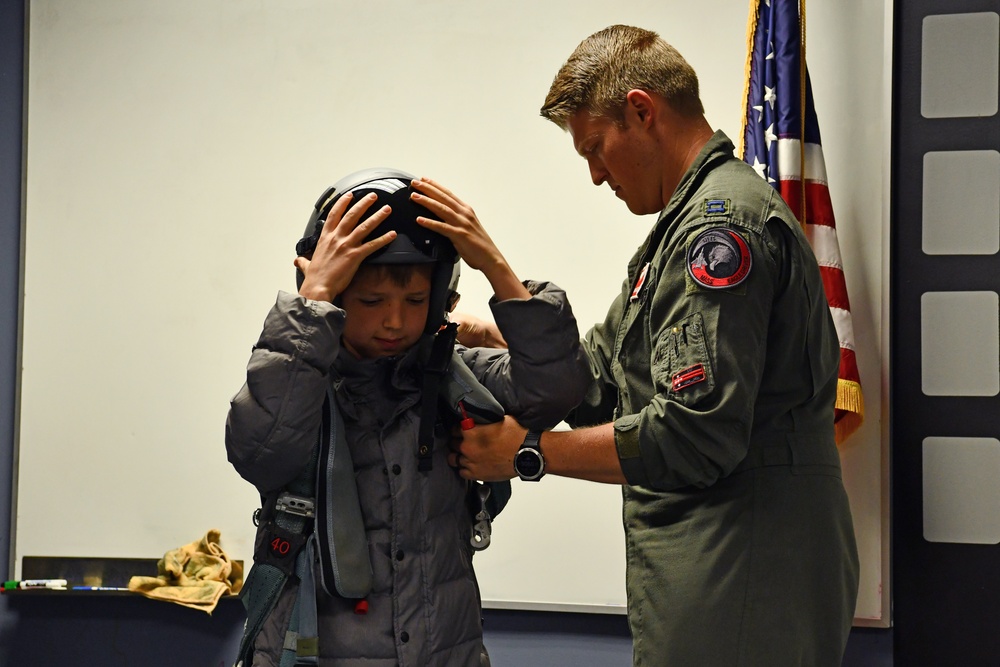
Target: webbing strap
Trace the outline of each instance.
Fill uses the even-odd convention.
[[[247,621],[238,654],[238,661],[248,665],[252,663],[254,641],[264,621],[271,612],[288,577],[278,568],[265,563],[256,563],[251,569],[239,596],[247,612]]]
[[[327,593],[348,598],[364,598],[372,590],[373,575],[353,463],[345,434],[345,427],[331,390],[328,396],[325,435],[321,441],[318,470],[315,482],[316,498],[315,540],[312,547],[318,552],[321,586]]]
[[[299,580],[299,586],[284,644],[279,667],[318,666],[318,617],[315,582],[313,572],[313,565],[315,558],[315,537],[311,535],[296,561],[296,574]]]
[[[425,365],[421,402],[421,415],[418,438],[418,471],[425,472],[431,470],[434,439],[434,430],[438,417],[438,398],[444,377],[452,358],[457,331],[457,323],[450,322],[434,336],[430,356]]]

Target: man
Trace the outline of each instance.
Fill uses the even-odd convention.
[[[466,433],[453,460],[465,477],[484,479],[538,479],[545,473],[623,485],[629,618],[636,666],[789,665],[840,665],[856,602],[858,564],[851,517],[834,440],[833,415],[839,356],[837,339],[815,259],[797,221],[774,189],[734,155],[731,141],[721,132],[713,132],[704,116],[695,73],[678,52],[649,30],[613,25],[584,40],[556,76],[540,113],[569,132],[578,153],[587,161],[594,185],[607,184],[635,215],[659,213],[657,221],[629,264],[626,284],[606,316],[585,338],[594,378],[584,401],[568,419],[574,431],[529,433],[512,420]]]

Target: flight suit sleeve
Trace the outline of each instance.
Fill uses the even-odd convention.
[[[604,321],[595,325],[587,334],[583,342],[583,348],[587,356],[589,372],[586,391],[583,399],[573,411],[567,416],[566,420],[573,428],[598,425],[612,421],[618,401],[618,388],[611,370],[612,359],[614,352],[615,337],[621,320],[625,298],[626,283],[623,283],[623,294],[613,302]]]
[[[780,269],[780,239],[764,229],[754,230],[735,225],[707,227],[701,224],[680,235],[676,247],[667,249],[657,262],[651,299],[643,307],[645,347],[625,338],[624,350],[642,349],[649,355],[647,368],[652,396],[641,408],[614,421],[616,445],[628,483],[666,491],[687,486],[706,487],[733,470],[747,454],[755,412],[755,404],[764,369],[771,306]],[[743,240],[751,262],[748,273],[738,282],[711,285],[710,275],[697,279],[691,270],[692,244],[705,243],[705,234],[712,231]]]
[[[245,384],[232,399],[226,423],[225,440],[229,459],[240,475],[264,493],[280,488],[296,478],[314,456],[322,417],[321,413],[329,380],[328,373],[338,353],[345,316],[343,311],[329,303],[310,300],[294,294],[280,292],[265,321],[262,332],[252,351]]]

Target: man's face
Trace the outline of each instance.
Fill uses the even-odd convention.
[[[424,329],[427,318],[431,283],[429,271],[415,270],[406,285],[400,286],[385,273],[374,270],[360,271],[341,296],[340,302],[346,313],[346,320],[342,336],[343,345],[358,358],[371,359],[401,354],[417,343]]]
[[[641,215],[659,212],[665,204],[661,191],[658,173],[655,168],[656,143],[633,112],[627,108],[624,122],[620,123],[603,116],[594,116],[585,110],[578,111],[569,118],[568,128],[576,150],[587,161],[593,183],[598,186],[606,182],[618,198],[624,201],[631,212]]]

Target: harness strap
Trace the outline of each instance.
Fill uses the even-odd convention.
[[[423,387],[421,403],[421,415],[418,439],[418,471],[425,472],[431,470],[433,465],[434,430],[438,420],[438,398],[444,377],[452,359],[457,332],[458,323],[451,322],[446,325],[434,336],[430,355],[425,366],[423,377]]]
[[[319,646],[318,641],[318,631],[317,592],[313,572],[313,566],[316,551],[315,536],[311,535],[296,560],[296,574],[299,580],[299,585],[288,628],[285,635],[279,667],[310,667],[318,665]]]
[[[324,419],[324,438],[321,434],[315,485],[317,509],[315,527],[316,541],[312,548],[317,552],[320,566],[320,582],[327,593],[348,598],[365,598],[373,586],[373,575],[353,464],[345,434],[345,427],[332,390],[328,388]]]
[[[270,614],[287,580],[287,575],[278,568],[266,563],[256,563],[248,575],[239,596],[247,612],[247,618],[243,637],[238,651],[237,666],[253,664],[254,641],[266,619]]]

